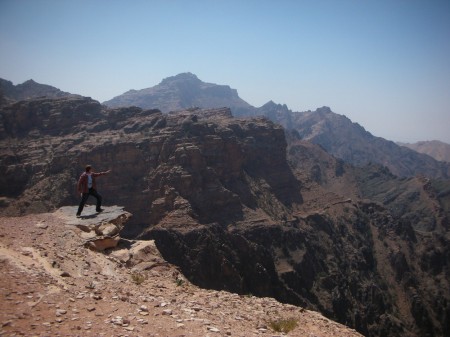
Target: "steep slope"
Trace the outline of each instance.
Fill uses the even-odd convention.
[[[446,335],[448,330],[450,308],[447,295],[443,296],[441,290],[449,288],[450,272],[448,262],[443,262],[450,256],[449,243],[449,220],[450,184],[449,180],[430,180],[423,177],[411,178],[399,178],[391,174],[386,168],[374,164],[363,168],[355,168],[333,158],[310,143],[291,139],[288,154],[295,168],[295,173],[303,182],[302,194],[305,200],[313,200],[309,207],[323,209],[327,213],[333,213],[331,209],[338,205],[342,205],[343,217],[338,218],[335,223],[352,223],[351,228],[368,235],[361,247],[364,256],[373,262],[372,271],[382,276],[383,282],[374,282],[379,286],[385,285],[389,290],[381,288],[383,295],[395,297],[394,316],[400,319],[406,327],[416,324],[419,328],[418,335]],[[444,329],[440,331],[429,328],[438,320]],[[335,232],[333,238],[348,235],[348,229]],[[351,206],[359,199],[356,211]],[[356,268],[364,274],[362,264]],[[383,313],[389,316],[390,310],[384,309]],[[355,219],[347,218],[352,212]],[[343,196],[341,200],[335,199],[337,195]],[[429,240],[433,235],[437,241]],[[371,303],[376,300],[372,296]]]
[[[146,109],[155,108],[165,112],[198,107],[203,108],[216,108],[227,107],[237,111],[252,109],[250,105],[241,99],[238,95],[237,91],[226,85],[218,85],[204,82],[200,80],[194,75],[190,73],[182,73],[175,76],[169,77],[165,79],[159,84],[153,87],[139,90],[131,90],[108,101],[102,103],[109,107],[120,107],[137,106]]]
[[[423,141],[411,144],[412,143],[398,143],[398,145],[406,147],[411,149],[420,153],[426,154],[430,156],[439,161],[450,162],[450,145],[439,141],[433,140],[435,141]]]
[[[12,215],[47,211],[58,206],[78,203],[74,185],[84,165],[89,163],[99,170],[112,169],[111,175],[98,180],[99,190],[105,197],[105,204],[123,204],[134,216],[122,235],[153,239],[166,260],[177,265],[192,282],[203,287],[276,298],[282,301],[320,311],[326,316],[347,324],[368,336],[444,336],[449,334],[450,309],[449,276],[449,222],[450,200],[448,180],[399,179],[380,166],[357,169],[333,157],[316,145],[300,140],[296,132],[285,134],[281,127],[263,118],[233,119],[229,109],[192,109],[169,114],[137,108],[106,109],[88,97],[23,101],[1,109],[3,127],[0,139],[1,215]]]
[[[393,142],[372,135],[357,123],[352,123],[347,117],[333,113],[328,107],[322,107],[313,112],[292,113],[290,128],[295,129],[303,139],[308,140],[323,147],[329,153],[347,162],[357,166],[363,166],[373,162],[385,166],[394,174],[400,176],[413,176],[421,174],[431,177],[450,178],[450,164],[439,162],[429,156],[417,153],[409,149],[397,145]]]

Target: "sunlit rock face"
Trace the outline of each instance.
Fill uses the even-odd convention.
[[[201,286],[260,296],[272,296],[282,301],[306,306],[348,325],[369,336],[439,336],[448,334],[449,308],[449,183],[425,178],[398,178],[385,168],[373,165],[362,168],[355,168],[331,156],[318,146],[300,139],[298,132],[285,132],[282,127],[264,118],[234,119],[229,109],[190,109],[166,114],[159,111],[132,107],[109,109],[88,98],[66,97],[55,99],[43,98],[13,103],[1,108],[0,143],[0,212],[4,215],[16,215],[53,210],[61,206],[76,205],[79,200],[75,185],[86,164],[91,164],[95,172],[111,169],[111,174],[98,177],[97,184],[105,205],[123,205],[133,216],[122,231],[120,236],[153,239],[166,260],[179,266],[191,281]]]

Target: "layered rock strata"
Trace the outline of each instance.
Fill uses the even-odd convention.
[[[153,239],[166,260],[177,265],[192,282],[205,287],[261,296],[267,296],[320,311],[329,317],[351,326],[368,336],[442,336],[448,334],[450,317],[448,225],[450,204],[447,183],[418,178],[398,179],[385,169],[374,166],[359,171],[330,156],[314,145],[298,140],[293,133],[288,145],[283,128],[265,119],[233,119],[228,109],[201,110],[195,109],[168,114],[136,108],[106,109],[96,102],[86,98],[66,98],[57,100],[43,99],[19,102],[2,109],[0,135],[0,173],[1,214],[12,215],[39,212],[77,203],[76,182],[85,164],[89,163],[98,171],[112,169],[111,175],[98,178],[98,189],[107,204],[121,204],[134,216],[121,232],[121,236]],[[127,263],[127,255],[116,256]]]

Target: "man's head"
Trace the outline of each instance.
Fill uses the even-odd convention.
[[[85,170],[87,171],[85,172],[90,172],[92,167],[90,166],[92,165],[86,165]]]

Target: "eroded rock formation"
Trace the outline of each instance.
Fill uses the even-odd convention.
[[[205,287],[263,296],[272,296],[286,302],[304,305],[348,325],[369,336],[443,336],[449,333],[450,302],[449,285],[449,203],[448,182],[421,178],[399,179],[385,169],[375,166],[357,169],[331,157],[318,147],[300,140],[294,132],[287,135],[281,127],[263,118],[233,119],[229,109],[200,110],[196,109],[165,114],[157,110],[143,110],[135,107],[107,109],[87,97],[22,101],[3,108],[1,112],[0,157],[1,215],[15,215],[44,211],[79,202],[75,184],[86,163],[99,170],[112,169],[111,174],[98,179],[98,188],[107,204],[121,204],[134,216],[121,235],[154,240],[166,260],[179,266],[192,282]]]

